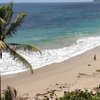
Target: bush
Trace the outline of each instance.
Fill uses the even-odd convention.
[[[87,90],[83,91],[79,90],[74,90],[76,91],[68,92],[64,92],[64,93],[63,97],[60,97],[60,100],[100,100],[100,92],[93,93],[92,91],[90,92]]]

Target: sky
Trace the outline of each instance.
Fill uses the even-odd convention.
[[[0,3],[5,3],[13,1],[14,2],[89,2],[94,0],[0,0]]]

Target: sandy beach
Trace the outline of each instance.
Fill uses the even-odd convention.
[[[28,93],[31,98],[35,98],[33,97],[38,93],[45,93],[47,90],[54,89],[61,91],[57,94],[62,95],[62,91],[69,91],[77,89],[91,89],[94,87],[98,86],[100,83],[100,46],[88,51],[82,54],[65,61],[60,63],[50,65],[34,70],[34,74],[33,75],[29,72],[25,72],[11,75],[6,76],[2,76],[1,81],[1,87],[2,89],[6,88],[7,85],[9,85],[16,88],[20,94]],[[96,60],[94,60],[94,56],[96,53]]]

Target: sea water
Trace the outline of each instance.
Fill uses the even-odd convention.
[[[34,69],[35,69],[54,63],[58,63],[85,52],[86,51],[94,48],[100,45],[100,3],[17,3],[19,4],[14,4],[14,10],[15,12],[14,17],[20,12],[25,12],[27,16],[26,16],[25,20],[22,25],[18,30],[13,36],[13,37],[7,39],[6,43],[15,43],[26,44],[35,45],[41,49],[42,55],[38,52],[36,52],[24,51],[23,49],[17,50],[17,52],[27,59],[31,64],[33,68]],[[16,73],[24,71],[26,71],[25,66],[17,60],[14,60],[14,58],[10,56],[10,54],[6,52],[3,52],[3,57],[0,61],[0,66],[1,74],[4,75]]]

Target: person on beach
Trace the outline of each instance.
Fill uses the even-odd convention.
[[[97,58],[96,57],[96,53],[94,56],[94,60],[95,62]]]

